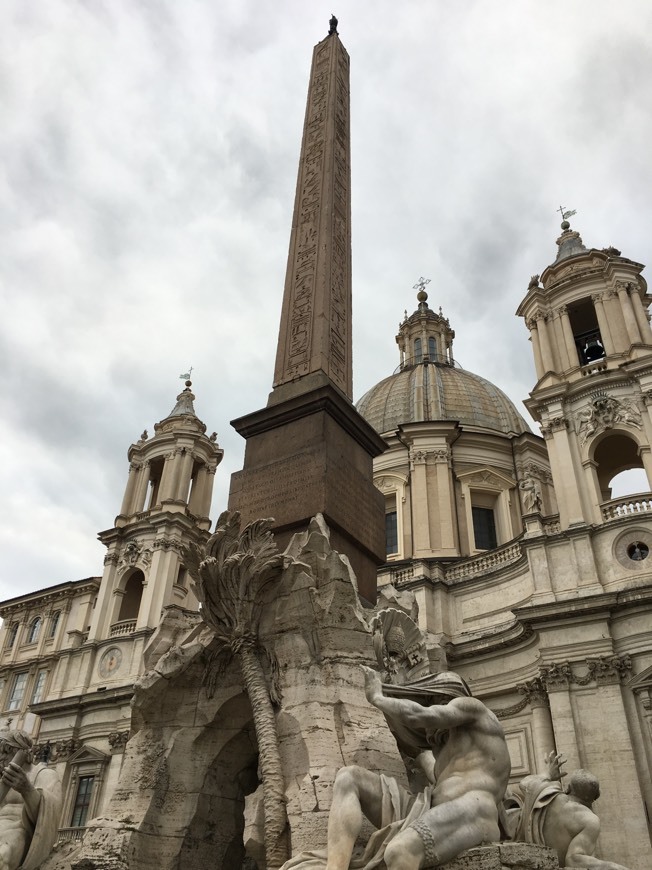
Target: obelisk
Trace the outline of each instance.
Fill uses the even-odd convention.
[[[266,408],[231,422],[247,441],[243,471],[232,474],[229,507],[241,511],[243,523],[262,517],[274,517],[276,538],[282,546],[292,534],[305,528],[315,514],[322,513],[330,527],[332,546],[350,557],[362,597],[375,604],[377,566],[384,561],[384,500],[372,481],[372,459],[383,451],[385,444],[352,405],[351,221],[349,106],[349,56],[340,41],[333,18],[328,36],[314,47],[299,167],[273,386]]]

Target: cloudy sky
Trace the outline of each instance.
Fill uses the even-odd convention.
[[[126,478],[128,445],[170,411],[182,383],[177,376],[192,366],[197,411],[226,451],[216,481],[213,515],[225,508],[230,473],[242,465],[243,443],[228,421],[265,405],[271,382],[311,49],[326,33],[331,10],[340,17],[339,33],[351,56],[353,204],[354,388],[356,398],[398,365],[394,335],[404,310],[416,307],[413,286],[420,276],[430,277],[430,304],[442,307],[457,332],[455,355],[463,366],[499,384],[518,405],[535,383],[527,330],[513,315],[531,277],[554,258],[560,205],[578,210],[573,222],[589,246],[615,245],[633,260],[652,262],[652,4],[645,0],[423,0],[341,0],[336,8],[317,0],[5,0],[0,6],[0,270],[1,444],[0,599],[101,572],[103,552],[95,533],[114,524]]]

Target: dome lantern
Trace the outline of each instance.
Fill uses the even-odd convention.
[[[437,314],[428,305],[428,294],[425,289],[431,279],[420,278],[413,288],[418,290],[417,295],[418,307],[410,317],[406,317],[400,325],[396,340],[399,347],[401,370],[426,362],[453,365],[453,340],[455,336],[448,319],[444,317],[441,308]]]

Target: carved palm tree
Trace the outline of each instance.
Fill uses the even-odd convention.
[[[262,591],[279,578],[284,558],[278,551],[270,528],[274,521],[268,518],[250,523],[240,534],[240,513],[225,511],[218,519],[216,530],[203,548],[192,544],[185,550],[185,563],[194,581],[195,592],[200,602],[203,619],[214,632],[218,644],[206,672],[209,696],[213,693],[217,679],[232,658],[237,656],[252,709],[262,772],[265,827],[265,845],[268,869],[275,870],[287,860],[287,820],[285,807],[284,782],[275,715],[260,658],[262,650],[258,636],[259,622],[264,601]]]

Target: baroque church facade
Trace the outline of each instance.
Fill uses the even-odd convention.
[[[535,434],[500,388],[456,365],[450,321],[429,307],[424,284],[417,295],[418,308],[399,325],[399,368],[360,399],[356,408],[385,446],[373,463],[373,481],[385,507],[387,561],[377,569],[380,601],[416,600],[419,626],[428,638],[431,662],[440,670],[457,670],[503,722],[510,750],[513,782],[540,769],[545,755],[554,750],[567,756],[569,770],[585,766],[600,778],[604,851],[634,870],[648,867],[652,794],[652,345],[644,269],[614,248],[587,248],[565,220],[555,261],[531,280],[517,312],[529,329],[538,380],[525,404],[543,433]],[[118,781],[129,727],[133,684],[155,658],[197,623],[197,606],[183,562],[184,547],[208,538],[212,483],[223,452],[196,415],[189,381],[170,414],[130,447],[125,495],[113,527],[99,535],[107,550],[103,574],[23,595],[0,604],[0,705],[5,723],[33,734],[40,757],[59,769],[65,787],[61,840],[81,838],[88,820],[103,812]],[[645,469],[649,492],[613,499],[609,484],[619,472],[633,468]],[[298,404],[289,363],[280,361],[281,402]],[[237,431],[265,433],[253,414]]]

